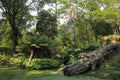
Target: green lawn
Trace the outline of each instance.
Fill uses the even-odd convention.
[[[102,79],[92,76],[88,75],[90,76],[83,74],[85,75],[71,76],[64,76],[63,73],[56,70],[23,70],[15,68],[0,68],[0,80],[104,80],[106,79]]]

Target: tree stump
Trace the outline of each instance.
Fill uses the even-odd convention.
[[[120,52],[116,50],[120,50],[119,44],[110,44],[108,45],[107,45],[102,48],[92,52],[86,53],[81,53],[81,58],[77,61],[74,63],[68,65],[63,69],[64,75],[69,75],[69,76],[73,75],[77,75],[85,72],[91,69],[94,70],[96,69],[96,66],[101,66],[98,64],[103,63],[101,62],[107,59],[111,56],[115,55],[115,54]]]

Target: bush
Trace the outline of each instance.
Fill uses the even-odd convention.
[[[18,67],[23,67],[24,63],[26,59],[24,54],[22,53],[17,53],[19,54],[15,54],[11,59],[10,57],[10,62],[11,66]]]
[[[0,66],[4,66],[9,65],[9,56],[5,55],[0,55]]]
[[[95,43],[91,43],[91,44],[84,46],[81,47],[81,51],[83,52],[92,51],[96,50],[98,47],[99,49],[99,45]]]
[[[55,69],[59,67],[60,66],[57,60],[51,59],[33,59],[30,61],[26,61],[25,63],[25,67],[31,69]]]
[[[25,60],[25,58],[23,57],[14,57],[10,59],[10,65],[16,67],[23,67],[24,65],[23,64]]]
[[[55,58],[56,59],[61,63],[59,64],[63,64],[66,65],[74,62],[79,59],[79,55],[81,51],[81,49],[79,48],[74,49],[69,47],[69,48],[66,47],[62,52],[62,53],[56,55]]]
[[[107,36],[104,36],[103,39],[104,43],[103,41],[103,45],[106,45],[112,43],[120,43],[120,35],[111,35]]]

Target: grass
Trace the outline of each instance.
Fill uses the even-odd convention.
[[[92,76],[94,75],[95,77],[104,79],[109,80],[120,80],[120,69],[118,68],[114,68],[116,69],[99,69],[96,71],[92,71],[88,73],[87,74],[87,75]]]
[[[29,70],[16,68],[0,67],[0,80],[120,80],[120,67],[119,67],[120,65],[117,59],[113,59],[115,60],[110,60],[110,62],[107,62],[107,64],[105,68],[104,66],[95,71],[90,71],[86,73],[75,76],[64,76],[63,72],[56,70]],[[109,63],[111,64],[108,64]]]
[[[111,60],[105,62],[105,64],[101,66],[98,70],[94,71],[90,71],[86,73],[75,76],[64,76],[63,72],[56,70],[29,70],[16,68],[0,67],[0,80],[120,80],[120,56],[116,56],[116,57],[111,59]]]
[[[90,75],[86,75],[84,74],[85,75],[81,74],[83,75],[73,76],[64,76],[62,72],[55,70],[23,70],[15,68],[0,68],[0,80],[106,80],[104,79],[98,78],[94,76]]]

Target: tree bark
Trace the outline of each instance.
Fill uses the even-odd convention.
[[[30,56],[29,57],[29,61],[31,61],[31,59],[32,59],[34,54],[34,50],[32,50]]]
[[[100,65],[102,62],[103,61],[106,59],[108,59],[112,56],[118,54],[116,53],[120,53],[118,50],[120,50],[119,44],[110,44],[106,46],[105,46],[102,48],[98,50],[92,52],[86,53],[81,53],[81,58],[77,61],[74,63],[68,65],[63,69],[64,75],[69,75],[69,76],[73,75],[77,75],[85,72],[91,69],[94,70],[96,69],[96,66],[100,66]]]
[[[16,28],[13,24],[12,26],[12,33],[13,45],[13,52],[16,53],[16,46],[18,46],[18,38],[17,40],[18,36],[18,32],[17,27]]]

